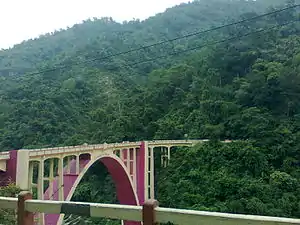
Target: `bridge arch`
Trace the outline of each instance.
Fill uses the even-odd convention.
[[[114,182],[116,187],[117,197],[120,203],[120,204],[133,205],[139,205],[137,194],[134,188],[132,181],[128,172],[125,165],[120,158],[113,154],[107,155],[101,155],[93,159],[88,162],[81,162],[85,164],[79,175],[64,175],[64,193],[66,201],[70,201],[77,187],[84,176],[91,166],[100,161],[106,167]],[[45,217],[45,225],[54,224],[61,225],[64,217],[63,215],[59,216],[60,215],[46,214]],[[73,172],[76,168],[76,160],[72,160],[70,163],[70,167]],[[132,225],[141,224],[138,222],[126,221],[125,224],[128,225]]]

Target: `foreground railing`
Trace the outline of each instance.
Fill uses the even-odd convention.
[[[32,200],[32,195],[28,192],[23,192],[16,198],[10,198],[0,197],[0,209],[17,209],[17,217],[18,225],[34,225],[34,218],[33,213],[66,214],[72,214],[81,216],[98,217],[131,221],[142,221],[144,225],[152,225],[158,223],[164,223],[171,222],[180,225],[195,225],[199,224],[208,225],[220,224],[225,225],[231,225],[235,224],[240,225],[275,225],[300,224],[300,219],[295,219],[275,217],[258,216],[248,215],[207,212],[201,211],[164,208],[158,207],[157,200],[149,200],[142,206],[130,206],[126,205],[104,204],[86,203],[76,202],[53,201],[43,200]]]

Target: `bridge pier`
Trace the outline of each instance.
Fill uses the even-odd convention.
[[[161,166],[165,168],[169,165],[170,159],[170,153],[171,147],[169,146],[165,147],[161,147]]]
[[[59,201],[63,201],[64,199],[64,182],[63,165],[63,157],[60,157],[58,161],[58,184],[57,188],[58,192],[58,199]]]

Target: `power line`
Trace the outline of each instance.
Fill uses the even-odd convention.
[[[224,25],[209,29],[191,33],[171,39],[154,43],[154,44],[147,45],[137,48],[126,51],[120,52],[102,57],[98,57],[81,61],[76,63],[71,63],[67,65],[62,66],[37,72],[29,73],[26,75],[36,75],[48,72],[51,72],[59,69],[63,69],[73,65],[78,65],[82,64],[101,60],[105,60],[113,57],[127,54],[133,52],[142,50],[156,46],[182,39],[194,36],[201,34],[207,33],[224,28],[240,24],[246,22],[254,20],[285,11],[291,9],[298,7],[300,4],[295,4],[297,5],[294,5],[267,13],[256,16],[251,18],[245,19],[235,22]]]
[[[63,187],[64,187],[64,184],[62,184],[49,198],[50,201],[52,197]]]
[[[217,41],[213,42],[208,44],[200,45],[190,48],[180,51],[174,51],[170,53],[153,58],[152,58],[148,60],[141,61],[134,63],[130,64],[126,64],[126,66],[133,66],[139,64],[155,61],[159,59],[167,57],[167,56],[179,54],[195,50],[200,49],[205,47],[222,43],[230,41],[255,34],[273,30],[274,28],[278,28],[295,22],[297,21],[289,21],[289,22],[282,24],[276,25],[266,29],[262,29],[257,31],[249,32],[243,35],[237,36],[230,38]]]

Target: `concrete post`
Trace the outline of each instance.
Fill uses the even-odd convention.
[[[64,201],[64,182],[63,165],[63,157],[61,157],[58,162],[58,188],[57,186],[58,190],[59,196],[58,200],[60,201]]]
[[[80,171],[80,154],[76,155],[76,175],[79,175]]]
[[[28,190],[29,189],[28,185],[29,171],[29,151],[27,150],[18,150],[17,152],[17,156],[16,175],[16,185],[21,188],[20,189],[24,190]]]
[[[154,199],[155,195],[154,197],[154,148],[152,148],[154,147],[150,148],[150,186],[149,184],[150,188],[150,198],[153,199]]]
[[[143,205],[143,210],[142,214],[143,220],[143,225],[156,225],[157,223],[156,221],[155,208],[158,207],[158,201],[154,200],[147,200]]]
[[[53,198],[53,191],[54,175],[54,159],[50,159],[49,175],[49,200],[52,200]]]
[[[30,192],[24,191],[20,193],[18,197],[18,202],[17,219],[17,224],[20,225],[34,225],[34,217],[33,213],[26,211],[25,206],[25,201],[28,200],[32,199],[32,195]]]

